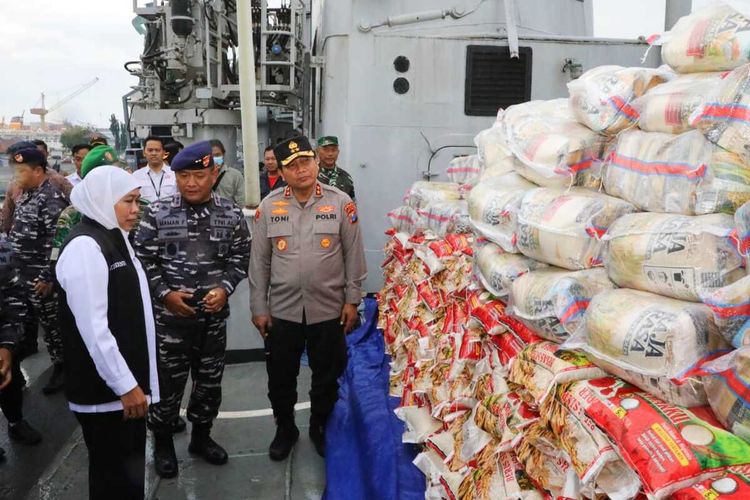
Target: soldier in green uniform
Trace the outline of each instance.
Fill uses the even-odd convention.
[[[317,153],[319,161],[319,168],[318,180],[322,183],[337,188],[347,194],[354,201],[356,201],[353,179],[349,173],[338,166],[337,161],[340,152],[338,140],[337,136],[323,136],[318,139]]]

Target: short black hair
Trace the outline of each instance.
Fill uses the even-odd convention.
[[[90,144],[77,144],[72,147],[72,154],[74,155],[78,152],[83,149],[87,149],[91,151],[92,147]]]
[[[143,143],[144,147],[146,146],[149,141],[154,141],[159,142],[164,148],[165,143],[164,139],[161,137],[153,135],[150,135],[145,139]]]
[[[49,150],[47,144],[42,140],[38,139],[30,141],[36,146],[41,146],[45,149],[44,150],[48,152]]]
[[[164,149],[167,154],[167,161],[170,162],[176,155],[180,151],[185,147],[181,142],[172,140],[164,145]]]
[[[226,153],[225,147],[221,141],[217,139],[209,140],[211,148],[212,147],[217,147],[223,152],[221,153]]]
[[[264,150],[264,154],[269,151],[273,152],[274,148],[274,146],[267,146]]]

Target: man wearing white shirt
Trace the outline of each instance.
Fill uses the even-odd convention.
[[[81,169],[83,160],[92,147],[87,144],[79,144],[72,147],[72,157],[75,167],[75,172],[67,176],[66,179],[74,186],[81,182]]]
[[[150,136],[145,140],[144,147],[144,155],[148,163],[147,166],[136,171],[132,174],[137,180],[141,187],[141,198],[151,203],[163,198],[170,197],[176,192],[176,178],[170,167],[164,163],[165,153],[163,139],[155,136]]]

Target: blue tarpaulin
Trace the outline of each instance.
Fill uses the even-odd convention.
[[[348,335],[348,365],[339,380],[339,398],[329,419],[326,432],[326,467],[327,485],[323,499],[330,500],[372,499],[377,500],[423,500],[425,492],[425,477],[411,462],[417,453],[415,446],[401,443],[404,425],[393,413],[399,399],[389,397],[389,359],[385,352],[383,333],[377,329],[377,302],[373,299],[365,299],[365,320],[360,328]]]

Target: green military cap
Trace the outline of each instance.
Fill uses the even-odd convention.
[[[322,136],[317,140],[318,147],[321,147],[330,145],[334,145],[338,146],[339,144],[338,137],[334,136]]]
[[[115,150],[111,146],[105,145],[100,145],[93,147],[83,159],[81,167],[81,178],[83,178],[93,169],[98,166],[115,164],[118,160],[118,156]]]

